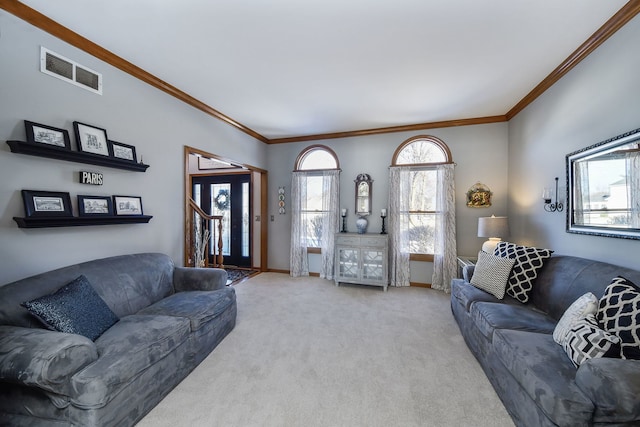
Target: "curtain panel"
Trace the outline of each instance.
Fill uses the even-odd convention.
[[[332,280],[334,276],[335,242],[335,236],[339,229],[340,225],[339,204],[339,182],[340,170],[325,170],[323,174],[322,187],[323,185],[323,201],[322,205],[325,212],[323,216],[322,226],[321,243],[322,264],[321,266],[320,277]]]
[[[306,184],[307,172],[292,172],[291,195],[291,233],[290,256],[290,275],[294,277],[309,276],[309,269],[307,251],[307,244],[305,235],[303,215],[302,217],[303,204],[307,197],[306,190]]]
[[[454,171],[455,166],[451,164],[436,166],[437,174],[436,217],[435,225],[434,246],[434,264],[432,280],[432,288],[440,290],[449,293],[452,279],[456,277],[457,273],[457,257],[455,211],[455,194]]]
[[[410,168],[406,167],[391,167],[389,175],[389,213],[388,218],[389,252],[389,276],[391,286],[401,287],[410,285],[410,253],[408,236],[409,224],[410,176]]]

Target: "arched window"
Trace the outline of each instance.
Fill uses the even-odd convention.
[[[439,191],[437,166],[453,162],[450,150],[443,141],[433,136],[416,136],[405,141],[396,149],[392,161],[392,167],[395,166],[402,170],[403,184],[400,186],[408,192],[401,199],[407,202],[397,207],[399,213],[407,216],[406,225],[408,229],[404,231],[408,237],[408,245],[412,260],[433,261],[437,210],[437,198]]]
[[[313,145],[303,150],[299,155],[296,160],[292,176],[291,199],[292,226],[291,237],[291,273],[294,277],[308,275],[307,252],[322,253],[322,264],[320,276],[329,279],[333,279],[333,258],[334,236],[338,231],[339,223],[339,164],[337,156],[330,148],[320,145]]]

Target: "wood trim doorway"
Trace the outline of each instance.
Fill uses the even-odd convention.
[[[183,265],[187,266],[192,264],[190,263],[188,247],[190,243],[190,231],[189,226],[190,222],[187,216],[189,209],[189,200],[192,192],[190,162],[191,156],[212,159],[228,164],[230,167],[244,169],[250,171],[252,176],[251,182],[252,190],[258,188],[259,194],[254,196],[254,200],[259,200],[259,203],[254,203],[250,216],[254,225],[259,216],[259,232],[252,233],[252,241],[250,245],[252,252],[252,267],[261,271],[267,271],[268,267],[268,244],[267,240],[268,236],[268,173],[266,170],[225,158],[209,152],[185,145],[184,150],[184,213],[183,242],[184,248]],[[259,238],[259,247],[256,248],[255,240]],[[259,265],[257,265],[257,260],[259,260]]]

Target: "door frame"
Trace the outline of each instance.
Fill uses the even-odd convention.
[[[189,201],[192,190],[191,175],[189,168],[189,160],[191,155],[205,157],[223,161],[239,168],[247,169],[251,174],[250,185],[252,194],[255,187],[254,177],[254,173],[258,173],[260,177],[260,188],[259,207],[252,203],[250,215],[254,223],[256,215],[260,215],[260,252],[257,257],[253,250],[254,244],[255,233],[251,233],[250,252],[252,264],[255,262],[256,258],[260,259],[260,271],[268,271],[268,253],[268,224],[267,220],[268,216],[268,171],[257,167],[237,162],[206,151],[185,145],[183,153],[184,167],[184,207],[183,216],[184,220],[183,235],[183,266],[189,265],[188,252],[189,238],[191,231],[189,226],[190,221],[187,217],[189,210]]]

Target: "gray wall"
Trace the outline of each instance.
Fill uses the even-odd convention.
[[[355,233],[355,178],[360,173],[369,173],[374,181],[373,186],[372,214],[369,218],[369,232],[379,232],[381,227],[380,209],[388,206],[388,168],[397,147],[410,137],[421,135],[433,135],[443,140],[449,147],[456,165],[455,174],[458,254],[476,255],[485,239],[477,238],[477,217],[507,214],[507,186],[508,126],[506,122],[493,124],[435,129],[421,131],[276,145],[270,146],[268,150],[269,180],[269,212],[277,212],[275,195],[279,186],[285,186],[288,201],[290,199],[291,175],[297,155],[307,147],[316,143],[330,147],[338,156],[341,169],[341,207],[348,208],[347,230]],[[289,266],[290,232],[290,214],[289,209],[286,215],[275,215],[269,231],[269,267],[288,270]],[[486,208],[466,208],[466,191],[479,180],[493,191],[493,206]],[[423,283],[431,283],[431,263],[412,263],[411,280]],[[319,271],[319,256],[310,255],[310,271]]]
[[[548,213],[543,210],[541,195],[543,187],[551,185],[554,177],[559,176],[564,200],[565,185],[565,155],[579,149],[640,127],[640,56],[637,51],[640,40],[640,17],[636,17],[527,108],[509,122],[509,211],[512,233],[517,241],[551,249],[561,254],[568,254],[605,261],[632,268],[639,268],[638,259],[640,241],[615,238],[579,235],[565,232],[566,213]]]
[[[188,145],[265,169],[266,145],[146,84],[27,24],[4,11],[0,11],[0,174],[0,285],[30,275],[82,261],[106,256],[147,251],[166,252],[181,266],[183,256],[183,146]],[[133,145],[150,167],[145,174],[10,153],[6,140],[25,140],[24,119],[69,130],[75,150],[72,121],[77,121],[105,128],[110,139]],[[11,217],[23,215],[21,189],[63,191],[71,193],[76,215],[75,198],[76,194],[108,195],[119,194],[141,196],[145,214],[154,215],[149,224],[35,229],[19,229]],[[102,97],[39,72],[40,45],[103,74],[104,84]],[[104,185],[98,187],[79,184],[76,175],[81,169],[104,173]]]

